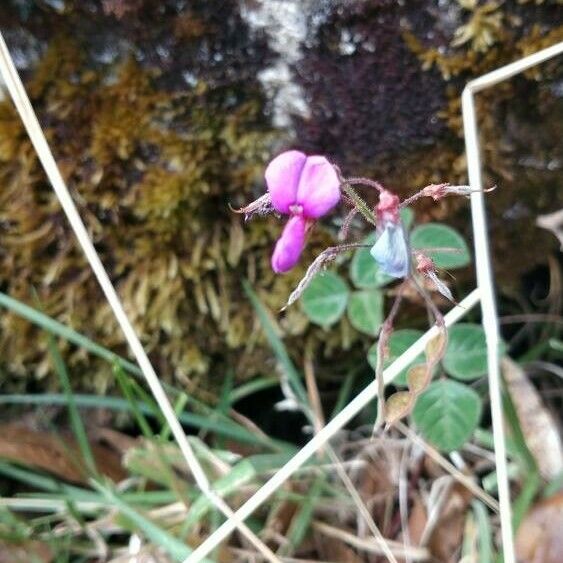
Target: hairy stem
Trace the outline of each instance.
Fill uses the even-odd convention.
[[[381,328],[377,346],[377,359],[375,371],[375,375],[378,387],[377,408],[377,415],[373,430],[372,435],[381,427],[385,419],[385,385],[383,376],[385,356],[389,339],[393,329],[393,323],[399,309],[403,296],[403,292],[406,284],[404,282],[398,289],[397,294],[390,311]]]
[[[368,205],[357,193],[352,187],[348,181],[345,181],[342,186],[342,188],[345,193],[359,212],[361,213],[368,222],[375,226],[376,224],[376,220],[375,215]]]

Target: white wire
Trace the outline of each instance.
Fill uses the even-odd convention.
[[[311,456],[368,403],[377,396],[377,382],[372,382],[333,419],[235,513],[236,522],[244,520]],[[483,307],[484,328],[487,334],[489,377],[496,377],[497,383],[491,393],[491,402],[497,417],[494,429],[497,462],[502,457],[501,465],[506,469],[504,439],[502,432],[502,412],[500,402],[500,390],[498,384],[498,360],[497,356],[499,339],[493,285],[489,284],[488,304]],[[471,82],[466,91],[479,90],[511,76],[562,52],[563,44],[558,44],[486,75]],[[184,563],[196,563],[200,561],[233,531],[235,524],[231,521],[227,521],[210,536],[186,559]],[[513,563],[514,559],[507,480],[504,478],[504,492],[499,473],[499,497],[501,508],[504,506],[503,542],[509,542],[505,552],[505,562]],[[424,343],[438,332],[433,329],[427,333],[390,366],[384,373],[386,383],[411,362],[424,349]],[[484,216],[483,193],[472,194],[472,214],[476,213],[480,218],[474,228],[482,234],[475,233],[477,251],[481,257],[483,242],[487,251],[485,262],[490,276]],[[460,303],[460,307],[472,308],[479,300],[480,290],[476,289]],[[456,307],[446,315],[446,324],[450,326],[465,314],[466,310]],[[483,276],[483,258],[479,258],[481,273],[477,276]],[[474,122],[474,111],[471,97],[470,102]],[[475,147],[478,147],[476,134],[474,138]],[[499,429],[499,411],[501,415],[501,424]],[[480,186],[480,180],[474,187]],[[465,99],[469,96],[464,91]],[[490,325],[491,312],[493,321]],[[480,242],[477,249],[477,238]],[[508,498],[508,511],[506,508]],[[508,527],[506,524],[508,514]]]
[[[486,337],[489,393],[490,397],[494,440],[495,460],[498,483],[502,541],[505,563],[515,563],[511,517],[510,495],[507,470],[500,385],[500,367],[498,353],[500,342],[493,281],[489,257],[487,230],[482,192],[471,193],[471,203],[478,287],[482,289],[482,321]],[[479,155],[472,92],[465,88],[462,97],[463,116],[470,186],[477,189],[481,188]]]
[[[220,544],[233,530],[236,523],[243,521],[249,516],[319,449],[326,443],[342,428],[363,408],[377,396],[377,382],[373,381],[345,407],[325,426],[248,500],[235,512],[234,517],[226,521],[214,532],[186,559],[183,563],[197,563]],[[389,383],[423,351],[428,341],[439,334],[436,327],[432,327],[384,371],[384,383]],[[445,316],[445,322],[448,327],[454,324],[479,302],[479,290],[475,289]]]
[[[225,522],[188,557],[185,563],[194,563],[200,561],[237,527],[271,561],[279,560],[244,524],[244,520],[356,414],[377,396],[377,382],[372,382],[332,420],[235,513],[210,488],[209,482],[191,448],[153,368],[123,308],[120,300],[99,258],[59,171],[18,75],[1,33],[0,34],[0,71],[50,181],[70,223],[157,402],[162,411],[199,487],[229,519]],[[483,320],[487,338],[490,392],[498,476],[505,561],[512,563],[514,559],[510,513],[510,504],[507,476],[499,382],[498,345],[499,341],[498,326],[488,251],[483,196],[480,192],[472,194],[472,208],[479,287],[445,316],[447,327],[461,319],[478,301],[483,288]],[[462,100],[470,182],[473,187],[481,188],[478,145],[472,93],[495,84],[563,52],[563,42],[472,81],[463,92]],[[389,382],[423,351],[425,345],[437,332],[435,326],[416,342],[384,372],[385,383]]]
[[[503,554],[505,563],[515,563],[515,557],[512,524],[510,494],[503,423],[499,353],[500,337],[493,276],[490,258],[486,216],[482,182],[478,132],[474,100],[474,93],[490,87],[563,52],[563,42],[553,46],[498,69],[469,82],[462,94],[462,110],[469,183],[474,190],[471,196],[471,205],[477,278],[478,286],[481,291],[482,320],[486,336],[487,352],[488,378],[494,441],[496,472],[497,472]]]
[[[470,81],[466,87],[474,93],[495,85],[516,75],[534,66],[542,63],[558,55],[563,53],[563,42],[559,42],[547,48],[490,72]]]
[[[0,72],[46,173],[83,251],[122,330],[154,397],[162,412],[199,488],[228,519],[234,513],[224,501],[211,490],[209,482],[191,447],[171,405],[161,385],[157,375],[136,333],[125,312],[121,302],[96,251],[59,170],[16,69],[2,34],[0,32]],[[280,561],[262,541],[242,522],[239,529],[253,545],[272,562]]]

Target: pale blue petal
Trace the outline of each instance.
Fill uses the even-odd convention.
[[[382,271],[391,277],[400,278],[404,278],[409,274],[410,264],[410,258],[408,246],[404,230],[401,224],[388,223],[370,251],[371,255],[375,260]]]

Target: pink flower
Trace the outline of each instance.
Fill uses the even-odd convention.
[[[295,266],[304,247],[307,231],[315,220],[328,213],[340,201],[340,181],[334,168],[324,156],[308,156],[298,151],[287,151],[274,158],[267,167],[265,177],[273,208],[280,213],[290,217],[282,233],[275,246],[271,261],[272,268],[277,273],[285,273]]]

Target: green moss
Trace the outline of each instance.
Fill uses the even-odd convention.
[[[101,71],[84,70],[80,46],[63,37],[52,43],[27,85],[65,176],[128,311],[164,377],[191,377],[207,373],[213,361],[220,374],[230,353],[247,370],[238,376],[249,375],[258,367],[240,357],[254,352],[246,340],[254,325],[251,309],[241,298],[240,279],[249,275],[259,287],[271,290],[274,278],[265,259],[256,261],[256,256],[267,256],[277,230],[275,224],[253,223],[243,232],[239,218],[232,215],[227,205],[251,199],[253,186],[260,186],[265,156],[274,137],[261,118],[263,103],[260,92],[249,87],[242,102],[224,111],[231,91],[201,87],[188,91],[168,93],[154,86],[155,76],[129,60],[110,70],[115,76],[110,82]],[[29,303],[34,287],[45,311],[118,351],[124,351],[123,339],[78,248],[9,102],[0,103],[0,180],[3,186],[0,211],[2,247],[0,254],[3,290]],[[11,351],[2,361],[10,373],[25,375],[32,369],[39,378],[48,372],[45,346],[32,327],[9,315],[1,315],[0,346]],[[86,359],[82,352],[68,349],[66,353],[72,365],[84,369],[82,384],[105,387],[110,376],[109,368]],[[274,296],[289,293],[289,279],[284,287],[274,288]]]

